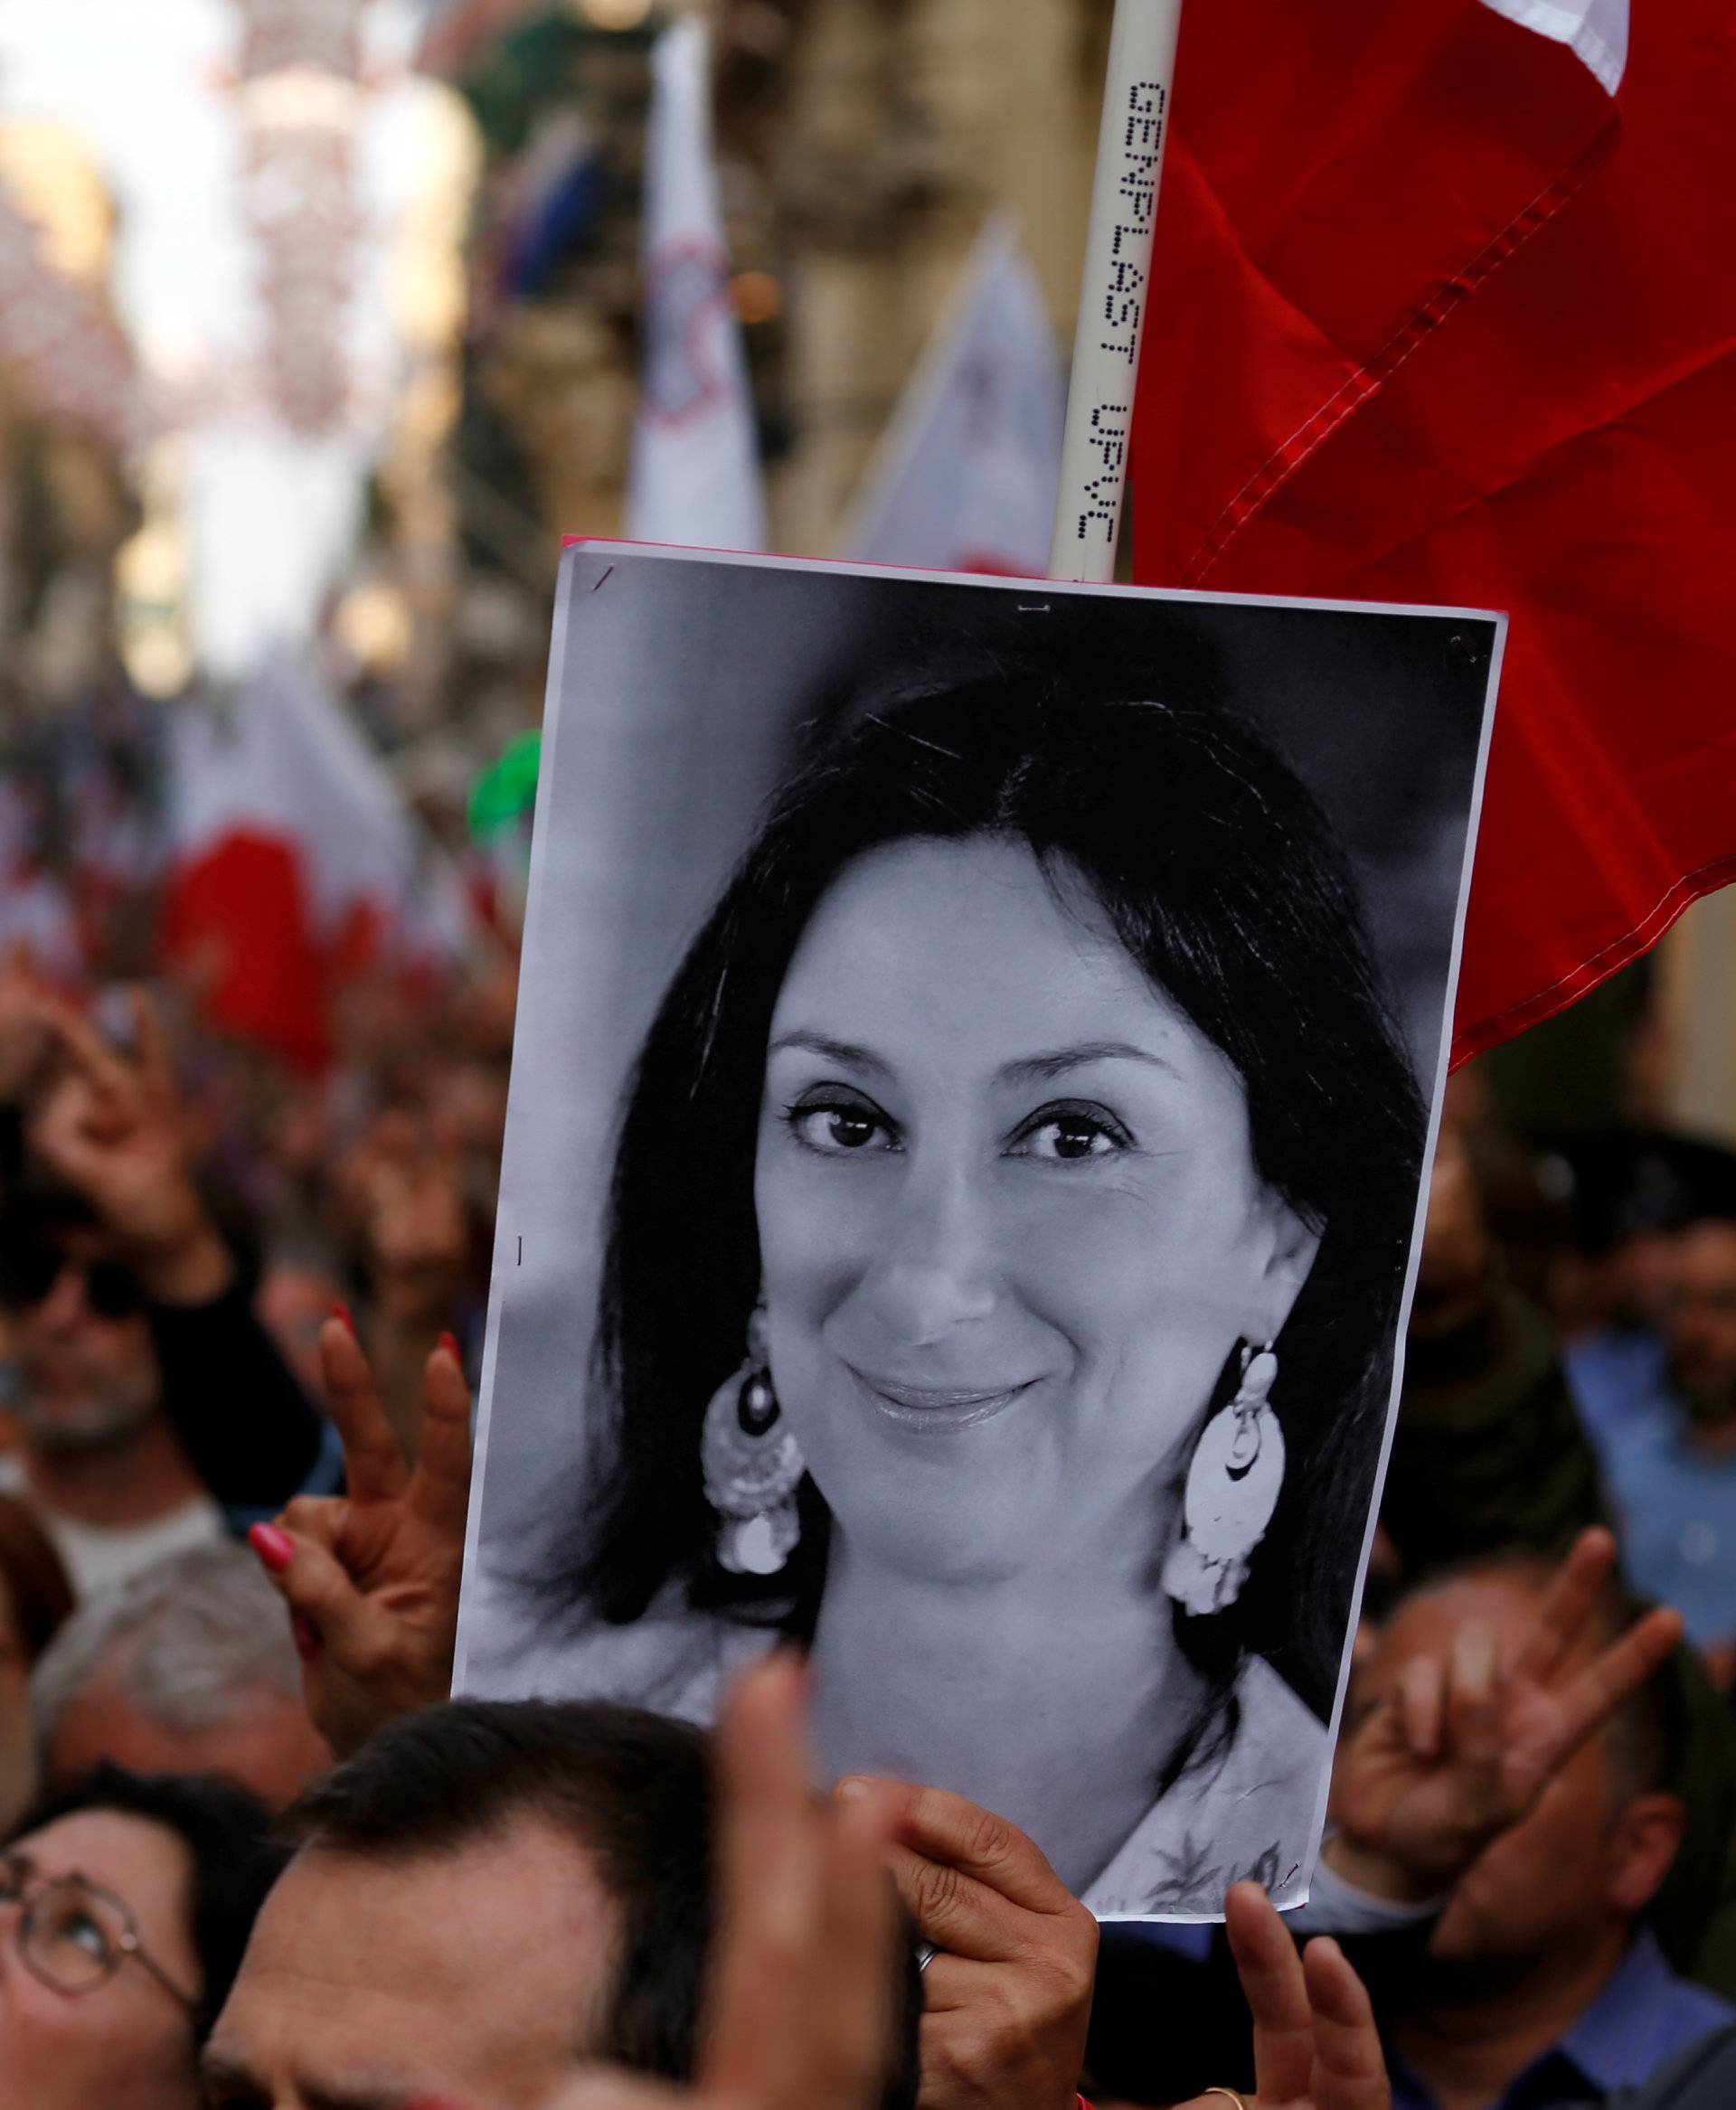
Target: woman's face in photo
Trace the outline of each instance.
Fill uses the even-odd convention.
[[[958,843],[918,838],[870,854],[844,869],[808,923],[781,989],[770,1030],[757,1154],[756,1201],[773,1381],[814,1476],[845,1533],[917,1573],[990,1581],[1108,1531],[1152,1544],[1155,1488],[1179,1477],[1213,1384],[1237,1342],[1277,1335],[1312,1260],[1316,1241],[1260,1178],[1251,1154],[1244,1088],[1231,1064],[1146,976],[1081,881],[1061,900],[1024,844],[984,837]]]

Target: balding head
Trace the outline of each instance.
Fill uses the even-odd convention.
[[[330,1760],[330,1752],[306,1715],[297,1658],[282,1606],[244,1550],[226,1544],[182,1553],[90,1601],[67,1622],[37,1666],[31,1691],[43,1776],[51,1780],[71,1778],[106,1760],[145,1774],[217,1773],[249,1787],[271,1807],[285,1807]]]
[[[1604,1946],[1618,1954],[1669,1872],[1683,1832],[1684,1807],[1671,1788],[1680,1757],[1681,1710],[1667,1666],[1558,1770],[1524,1819],[1494,1839],[1457,1885],[1435,1932],[1431,1952],[1440,1964],[1499,1983],[1514,1971],[1551,1968],[1565,1955]],[[1357,1677],[1358,1705],[1378,1702],[1421,1660],[1446,1663],[1462,1629],[1474,1622],[1490,1634],[1498,1663],[1510,1665],[1527,1635],[1553,1569],[1540,1559],[1495,1558],[1418,1587],[1393,1607]],[[1617,1584],[1603,1592],[1591,1628],[1562,1671],[1571,1672],[1631,1624],[1639,1608]]]

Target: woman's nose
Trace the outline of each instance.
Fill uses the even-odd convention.
[[[863,1286],[894,1341],[917,1348],[935,1343],[955,1327],[992,1315],[999,1297],[997,1260],[986,1204],[962,1167],[920,1168],[913,1163],[895,1202],[880,1225],[878,1249],[871,1255]]]

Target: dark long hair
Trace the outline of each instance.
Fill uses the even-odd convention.
[[[802,1484],[802,1540],[786,1571],[771,1579],[727,1575],[712,1556],[715,1521],[703,1495],[698,1428],[710,1395],[741,1361],[760,1276],[752,1185],[764,1058],[775,1002],[804,928],[844,866],[898,840],[987,837],[1025,843],[1058,886],[1082,876],[1134,960],[1231,1061],[1244,1082],[1256,1168],[1321,1239],[1317,1258],[1281,1337],[1274,1407],[1284,1422],[1288,1465],[1278,1511],[1234,1611],[1178,1623],[1190,1653],[1225,1682],[1244,1647],[1266,1654],[1318,1713],[1329,1709],[1379,1446],[1425,1125],[1421,1105],[1373,968],[1347,870],[1315,800],[1262,737],[1222,709],[1092,688],[1081,675],[1005,670],[865,715],[788,782],[666,992],[629,1087],[613,1175],[592,1385],[594,1506],[581,1550],[557,1587],[595,1618],[628,1625],[675,1581],[691,1603],[802,1637],[811,1634],[824,1578],[828,1516],[816,1488]]]

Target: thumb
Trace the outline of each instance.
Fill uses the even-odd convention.
[[[295,1615],[328,1648],[352,1634],[368,1613],[365,1601],[335,1556],[316,1540],[274,1525],[259,1524],[249,1531],[249,1540],[267,1578]]]

